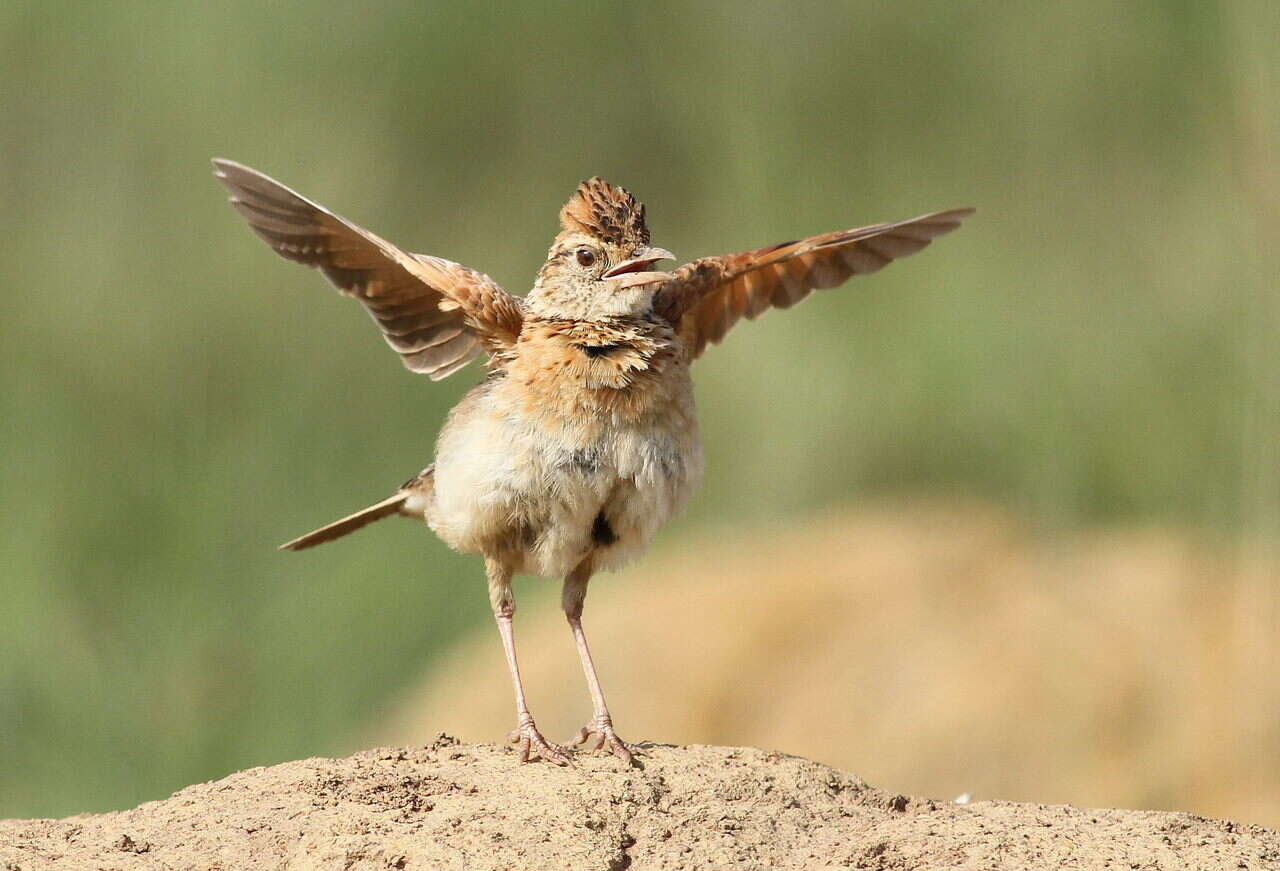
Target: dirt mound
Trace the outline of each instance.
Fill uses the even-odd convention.
[[[623,738],[773,748],[830,764],[913,794],[1187,811],[1280,827],[1280,734],[1274,726],[1280,705],[1279,562],[1266,548],[1231,547],[1185,530],[1135,527],[1050,534],[991,507],[912,502],[830,511],[785,525],[722,531],[674,545],[620,574],[593,579],[584,621],[616,725]],[[439,660],[391,717],[382,715],[358,746],[411,744],[443,730],[469,740],[497,740],[513,723],[510,684],[496,632],[488,622]],[[553,582],[519,580],[516,633],[530,706],[544,732],[557,739],[573,734],[591,713],[589,699]],[[458,595],[484,597],[482,577]]]
[[[996,802],[960,805],[881,792],[850,775],[804,759],[757,750],[704,746],[641,745],[641,769],[626,769],[613,757],[582,757],[572,770],[537,763],[518,768],[510,752],[490,745],[463,745],[443,736],[427,748],[371,750],[346,759],[312,759],[244,771],[123,812],[49,820],[0,821],[0,868],[10,871],[45,869],[398,869],[799,869],[1040,868],[1280,869],[1280,834],[1266,829],[1174,813],[1101,810]]]

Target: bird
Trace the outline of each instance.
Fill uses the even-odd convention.
[[[512,295],[481,271],[435,256],[407,252],[255,170],[231,160],[214,158],[214,174],[249,227],[280,256],[320,270],[339,292],[360,302],[407,369],[439,381],[483,356],[485,375],[450,411],[438,434],[432,463],[383,500],[280,546],[297,552],[348,534],[384,517],[403,516],[422,521],[452,549],[483,558],[490,599],[515,697],[516,727],[507,737],[522,763],[537,758],[559,765],[572,765],[576,745],[612,753],[631,766],[634,752],[614,728],[581,621],[589,580],[638,557],[699,485],[703,468],[690,368],[710,344],[719,343],[735,324],[878,270],[957,228],[975,210],[960,208],[773,244],[739,253],[700,258],[668,271],[655,267],[675,255],[652,244],[643,205],[627,191],[596,176],[580,183],[559,213],[559,229],[531,288],[524,296]],[[529,711],[516,656],[512,578],[518,573],[563,580],[561,604],[578,653],[592,703],[592,718],[563,745],[546,740]]]

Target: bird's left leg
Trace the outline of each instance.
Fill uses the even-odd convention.
[[[582,744],[589,740],[592,735],[597,735],[598,739],[593,749],[599,750],[607,745],[612,752],[628,764],[632,764],[633,759],[631,751],[615,732],[581,623],[581,619],[587,587],[592,573],[591,561],[589,556],[565,578],[562,594],[562,605],[578,650],[593,703],[593,717],[569,743]]]

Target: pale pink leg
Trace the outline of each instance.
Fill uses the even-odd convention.
[[[507,737],[508,742],[519,744],[519,760],[523,763],[529,760],[532,751],[542,758],[559,765],[571,765],[571,759],[563,749],[546,741],[538,730],[527,707],[516,657],[513,631],[514,599],[510,585],[511,572],[495,561],[486,560],[486,567],[488,571],[491,603],[502,641],[509,671],[513,682],[517,716],[517,727]]]
[[[629,748],[615,733],[581,622],[581,618],[587,585],[591,575],[590,563],[583,563],[566,578],[563,590],[562,603],[579,654],[593,704],[593,716],[590,722],[579,731],[569,744],[584,744],[593,734],[599,737],[592,749],[599,750],[607,745],[612,752],[628,764],[633,764],[633,757]]]

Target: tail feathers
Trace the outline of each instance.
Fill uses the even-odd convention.
[[[299,537],[280,546],[280,550],[299,551],[344,536],[382,518],[401,513],[405,503],[411,494],[403,490],[376,504]]]

